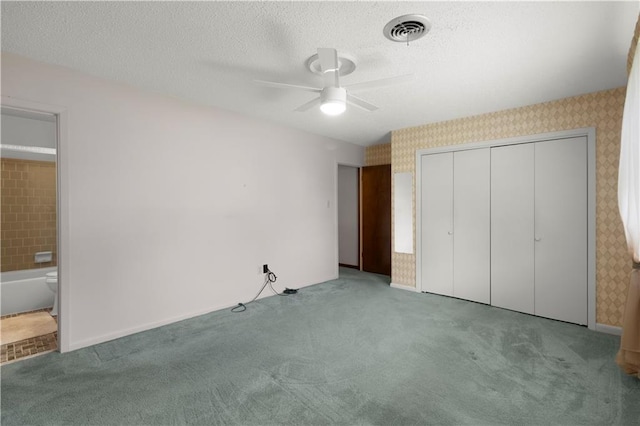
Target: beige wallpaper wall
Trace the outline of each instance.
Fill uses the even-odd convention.
[[[377,145],[371,146],[366,148],[365,153],[365,166],[370,166],[391,164],[391,142],[386,144]]]
[[[1,181],[2,191],[0,199],[1,251],[1,272],[56,266],[56,163],[50,162],[35,161],[1,158]],[[34,264],[34,254],[41,251],[53,251],[53,262]]]
[[[626,245],[617,205],[617,180],[619,153],[620,133],[625,94],[625,87],[513,109],[399,130],[392,132],[392,172],[413,172],[415,185],[415,151],[420,149],[506,138],[587,127],[596,127],[596,272],[596,319],[598,323],[616,326],[621,325],[628,278],[631,268],[626,249]],[[415,287],[415,255],[392,253],[392,282]],[[414,236],[415,232],[415,190],[414,195]],[[374,154],[367,151],[364,158]]]

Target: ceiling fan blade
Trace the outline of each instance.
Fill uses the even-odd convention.
[[[262,86],[283,89],[293,89],[307,91],[316,93],[320,93],[322,90],[321,88],[317,88],[306,86],[296,85],[285,83],[274,82],[258,80],[254,80],[254,84],[255,83]]]
[[[351,91],[356,90],[363,90],[382,87],[399,84],[405,83],[413,80],[414,74],[409,74],[370,81],[352,84],[344,87]]]
[[[358,97],[348,94],[347,95],[347,102],[353,105],[370,112],[374,111],[378,109],[378,107],[370,103],[365,101]]]
[[[330,48],[317,48],[318,56],[325,84],[325,87],[340,87],[339,82],[339,66],[338,57],[336,49]]]
[[[308,110],[315,106],[315,105],[319,105],[321,103],[321,99],[322,98],[318,97],[302,105],[295,109],[295,111],[299,112],[303,112]]]

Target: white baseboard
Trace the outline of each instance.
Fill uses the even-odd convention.
[[[404,290],[413,292],[420,293],[420,291],[415,288],[417,287],[413,287],[401,284],[391,283],[390,285],[392,288]]]
[[[203,315],[223,309],[232,308],[236,304],[228,306],[226,305],[222,305],[200,311],[193,312],[154,322],[149,323],[134,327],[113,332],[69,344],[69,349],[63,352],[68,352],[91,346],[113,340],[141,332],[146,331],[177,322]]]
[[[160,327],[214,312],[219,310],[230,309],[238,305],[234,303],[231,305],[216,305],[206,309],[192,312],[177,316],[117,331],[101,335],[87,339],[75,342],[71,342],[66,350],[60,350],[61,353],[73,351],[113,340]],[[328,280],[323,280],[322,282],[306,284],[302,284],[297,288],[299,289],[314,285],[320,284]],[[264,294],[255,300],[276,296],[272,294]]]
[[[620,336],[622,333],[622,328],[620,327],[607,325],[605,324],[596,323],[595,330],[596,331]]]

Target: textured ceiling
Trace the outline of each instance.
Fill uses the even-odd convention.
[[[626,85],[626,58],[639,10],[639,2],[230,2],[2,2],[2,50],[173,96],[258,117],[315,133],[367,146],[387,141],[391,130],[536,103]],[[341,81],[346,84],[411,73],[416,76],[411,83],[353,93],[381,108],[371,113],[350,107],[339,117],[327,117],[316,108],[302,114],[292,110],[313,98],[314,94],[259,87],[251,82],[256,79],[320,86],[323,80],[305,68],[305,61],[320,47],[334,47],[356,59],[357,69]],[[387,40],[381,30],[390,19],[409,13],[426,14],[433,25],[427,36],[408,45]]]

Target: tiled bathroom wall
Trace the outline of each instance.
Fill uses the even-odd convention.
[[[57,245],[56,236],[56,166],[54,162],[37,161],[1,158],[1,195],[0,199],[1,253],[1,272],[56,266],[56,249]],[[53,252],[53,260],[50,262],[35,264],[34,259],[35,252],[49,251]]]

